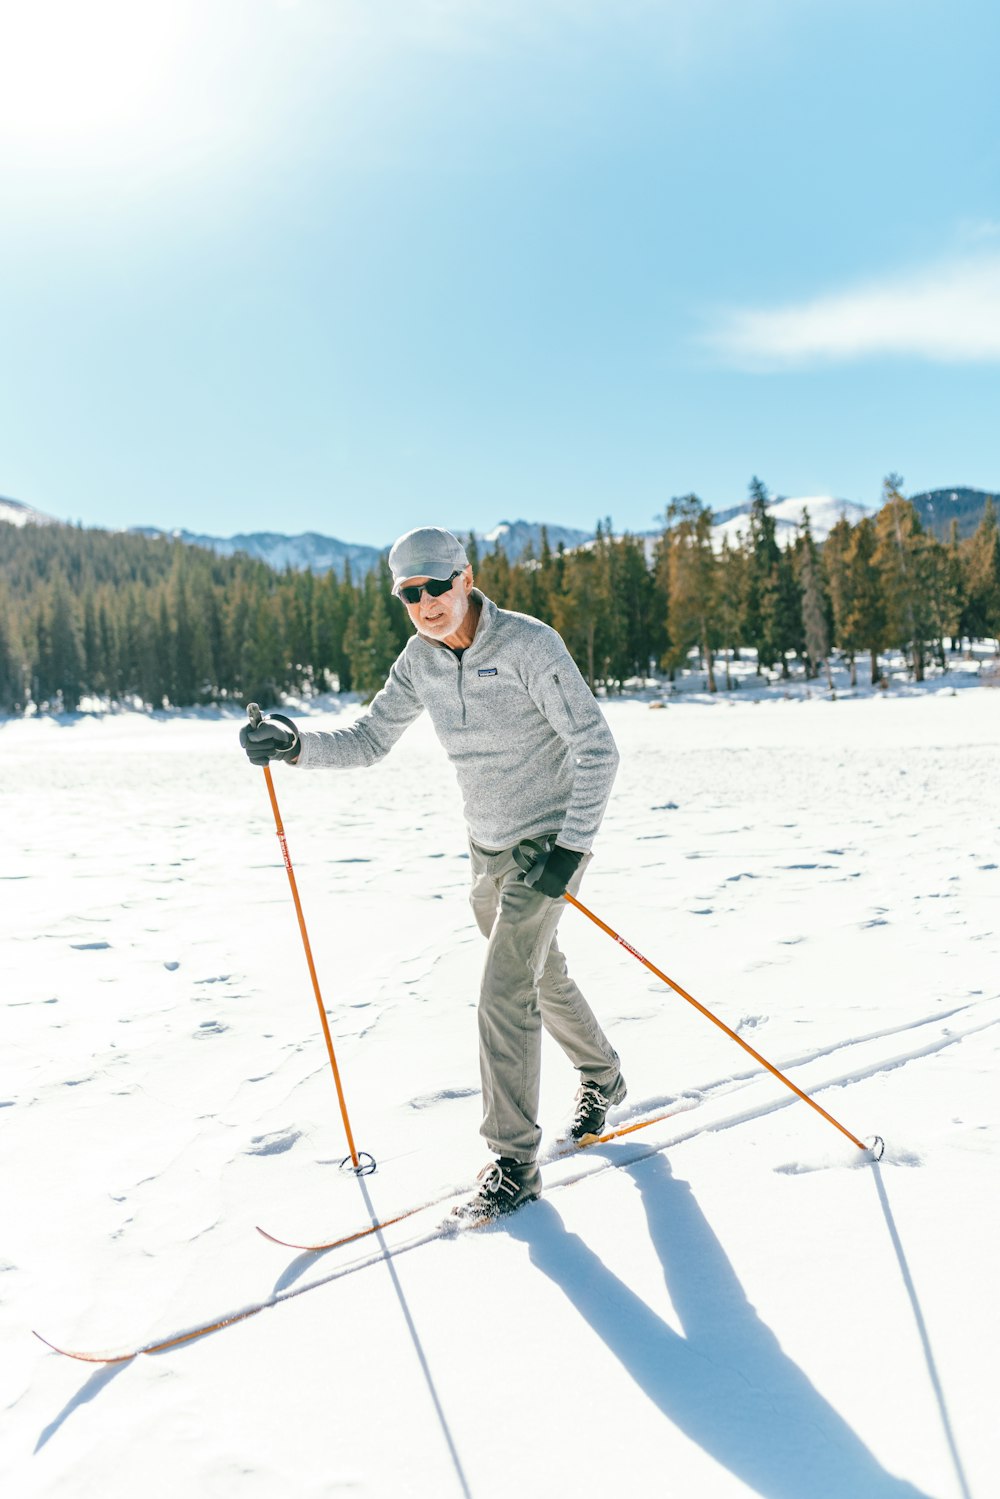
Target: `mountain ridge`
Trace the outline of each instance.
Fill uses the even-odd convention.
[[[211,550],[224,557],[242,552],[277,570],[310,570],[318,574],[334,570],[341,574],[349,566],[352,576],[363,576],[378,567],[392,544],[352,543],[311,530],[292,535],[274,531],[259,531],[223,537],[188,530],[136,525],[126,530],[150,538],[163,537]],[[561,544],[568,550],[593,543],[595,531],[520,519],[504,520],[486,532],[455,531],[466,544],[474,538],[480,557],[501,549],[514,564],[530,550],[540,553],[543,529],[553,550]],[[875,508],[832,496],[791,497],[773,496],[767,508],[775,520],[778,542],[789,543],[800,525],[804,508],[808,510],[814,539],[822,541],[842,515],[853,525]],[[908,496],[926,528],[947,541],[952,519],[958,520],[960,538],[973,534],[990,497],[988,492],[960,486]],[[716,547],[747,530],[750,501],[714,513],[713,537]],[[0,521],[18,525],[64,523],[20,501],[0,496]],[[661,532],[659,528],[630,533],[646,541],[648,551]]]

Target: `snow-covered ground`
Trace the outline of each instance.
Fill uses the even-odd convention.
[[[995,1495],[1000,1464],[996,1389],[1000,987],[1000,691],[946,679],[917,690],[831,701],[824,693],[608,704],[623,765],[582,899],[856,1133],[886,1138],[879,1167],[578,913],[566,909],[560,940],[622,1056],[630,1095],[613,1120],[674,1107],[662,1124],[570,1159],[550,1159],[576,1084],[560,1053],[547,1049],[543,1079],[546,1196],[500,1228],[428,1240],[436,1212],[324,1256],[297,1255],[259,1237],[255,1224],[292,1239],[345,1232],[469,1181],[486,1158],[480,1143],[475,1004],[481,945],[465,901],[467,862],[454,779],[425,721],[371,772],[274,774],[359,1147],[378,1156],[378,1172],[361,1183],[336,1167],[347,1149],[262,777],[240,755],[236,716],[118,714],[0,725],[2,993],[0,1323],[0,1487],[9,1496],[419,1496],[684,1495],[686,1499],[970,1499]],[[164,1353],[92,1367],[50,1353],[30,1330],[80,1351],[125,1349],[269,1300],[261,1314]],[[313,726],[345,722],[358,710],[327,700],[309,710]]]

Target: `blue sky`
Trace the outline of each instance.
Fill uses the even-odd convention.
[[[887,471],[903,473],[906,489],[1000,485],[1000,106],[997,101],[998,6],[975,0],[532,0],[87,0],[0,1],[0,493],[86,525],[152,524],[213,532],[310,530],[380,545],[416,523],[486,529],[505,517],[649,530],[672,496],[694,491],[718,510],[742,500],[753,473],[782,495],[830,494],[874,504]]]

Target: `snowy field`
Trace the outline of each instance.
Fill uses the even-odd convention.
[[[331,1496],[683,1495],[685,1499],[988,1499],[999,1492],[997,1227],[1000,1219],[1000,690],[942,680],[920,691],[830,701],[825,695],[608,704],[623,764],[582,899],[860,1136],[885,1136],[879,1167],[574,910],[559,929],[573,969],[621,1053],[630,1096],[611,1121],[672,1109],[658,1125],[567,1160],[555,1154],[576,1081],[554,1047],[544,1061],[545,1196],[501,1228],[434,1238],[441,1208],[327,1255],[299,1255],[264,1240],[255,1224],[290,1239],[333,1237],[469,1182],[481,1165],[475,1003],[481,944],[464,899],[468,865],[454,780],[425,720],[373,771],[274,774],[358,1142],[380,1164],[363,1183],[336,1168],[347,1149],[262,776],[241,757],[235,716],[122,714],[0,724],[2,1035],[0,1086],[0,1490],[5,1496],[317,1498]],[[58,1357],[30,1333],[80,1351],[125,1350],[265,1302],[260,1314],[166,1352],[104,1366]],[[326,699],[309,712],[312,728],[347,722],[358,710]]]

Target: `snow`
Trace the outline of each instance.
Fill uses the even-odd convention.
[[[337,775],[276,770],[275,780],[359,1148],[378,1156],[378,1172],[361,1180],[336,1169],[347,1148],[263,781],[238,751],[236,714],[83,714],[0,724],[3,964],[0,1141],[4,1185],[0,1275],[0,1485],[11,1496],[226,1496],[681,1494],[707,1499],[989,1498],[1000,1466],[995,1387],[998,1194],[1000,692],[953,672],[917,691],[680,697],[651,713],[647,695],[606,704],[623,763],[582,900],[859,1136],[885,1136],[879,1167],[577,912],[566,909],[560,932],[572,966],[621,1053],[630,1091],[616,1122],[664,1108],[670,1117],[619,1142],[566,1158],[555,1153],[576,1082],[558,1051],[546,1049],[542,1095],[546,1195],[501,1228],[439,1237],[437,1209],[327,1255],[298,1254],[263,1240],[255,1224],[289,1239],[346,1233],[469,1182],[482,1163],[474,1009],[481,945],[465,901],[467,865],[455,781],[424,720],[378,768]],[[31,1329],[69,1349],[115,1352],[266,1304],[259,1313],[166,1352],[106,1366],[77,1363],[46,1350]],[[315,727],[347,722],[359,710],[328,698],[299,710]]]
[[[801,524],[804,510],[808,510],[811,532],[815,541],[824,541],[837,522],[845,517],[852,526],[872,512],[870,508],[854,502],[829,496],[810,496],[806,497],[780,497],[768,504],[768,513],[775,522],[777,539],[782,546],[793,540]],[[730,545],[735,545],[740,535],[745,539],[749,534],[749,504],[739,513],[732,514],[712,527],[713,545],[721,547],[723,536],[728,538]]]
[[[50,524],[55,523],[52,517],[44,514],[21,502],[0,496],[0,521],[20,527],[29,524]]]

